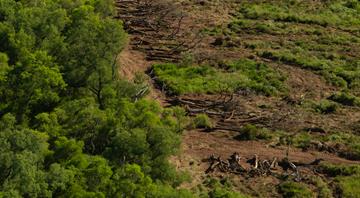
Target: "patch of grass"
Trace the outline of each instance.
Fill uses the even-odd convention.
[[[268,33],[269,34],[277,34],[281,32],[281,28],[277,25],[279,25],[279,23],[267,22],[260,22],[252,20],[242,19],[237,19],[228,24],[228,29],[233,33],[237,33],[244,32],[254,34]]]
[[[197,193],[197,197],[201,197],[220,198],[245,198],[249,196],[247,196],[239,192],[234,191],[233,188],[233,184],[231,180],[227,178],[221,179],[211,178],[207,178],[202,185],[198,186],[198,189],[202,192]]]
[[[327,100],[323,100],[319,102],[320,103],[315,104],[314,108],[316,112],[318,112],[322,114],[328,114],[336,112],[336,111],[338,107],[339,106],[335,103],[331,101]]]
[[[224,32],[222,31],[224,31],[221,27],[217,26],[218,27],[208,28],[204,28],[201,32],[201,33],[206,34],[212,36],[218,36],[223,34]]]
[[[311,178],[311,182],[316,186],[317,190],[317,197],[320,198],[331,198],[333,197],[332,192],[327,183],[322,180],[321,177],[315,177],[315,176]]]
[[[307,149],[310,145],[313,138],[310,133],[306,132],[301,132],[303,133],[298,133],[294,136],[288,139],[289,142],[287,143],[289,144],[296,147],[304,149]]]
[[[316,5],[317,9],[313,9],[313,5],[307,1],[288,1],[284,0],[282,1],[278,1],[274,3],[264,1],[256,4],[252,3],[243,3],[239,10],[238,17],[241,17],[249,19],[254,19],[271,20],[287,22],[310,24],[325,26],[331,25],[352,26],[359,25],[360,23],[358,10],[358,6],[349,6],[343,1],[335,1],[323,3]]]
[[[360,193],[360,166],[358,165],[343,165],[325,164],[321,164],[319,171],[329,176],[330,177],[335,177],[334,181],[337,188],[337,193],[339,193],[339,197],[359,197]]]
[[[169,94],[178,95],[190,93],[216,93],[224,91],[234,92],[240,89],[250,89],[266,95],[275,95],[286,91],[284,84],[285,77],[277,71],[264,64],[255,62],[248,59],[242,59],[237,61],[226,63],[223,68],[216,68],[208,66],[180,66],[173,64],[157,64],[153,66],[154,72],[157,78],[157,82],[161,85],[165,85],[169,93]]]
[[[315,71],[326,70],[329,66],[328,67],[329,62],[325,61],[322,61],[317,58],[313,56],[308,56],[305,54],[299,53],[295,53],[291,51],[287,50],[267,50],[259,53],[260,57],[268,58],[274,60],[283,62],[288,64],[292,64],[301,66],[301,68],[313,70]]]
[[[284,198],[310,198],[314,197],[314,194],[305,184],[293,182],[285,182],[279,185],[279,193],[281,193],[282,194]]]
[[[330,45],[334,44],[339,45],[349,45],[353,43],[358,43],[360,42],[360,38],[345,34],[337,33],[338,34],[330,33],[321,33],[324,35],[322,35],[317,38],[317,42],[323,44]]]
[[[329,164],[323,163],[325,164],[320,164],[320,172],[325,174],[331,177],[344,176],[360,175],[360,166],[358,165],[339,165]]]
[[[247,124],[245,126],[241,128],[240,133],[239,135],[235,137],[235,139],[242,140],[259,140],[257,139],[267,140],[272,139],[273,136],[269,130],[264,128],[263,129],[257,128],[255,125]]]
[[[246,34],[248,39],[244,41],[242,46],[255,52],[260,56],[291,65],[299,66],[304,69],[312,70],[315,73],[323,76],[331,84],[337,86],[352,89],[356,89],[360,88],[360,80],[359,59],[354,51],[358,51],[359,36],[360,14],[358,3],[354,4],[352,0],[344,1],[319,1],[315,2],[305,1],[293,1],[280,0],[273,2],[262,1],[258,2],[245,2],[241,4],[239,10],[236,12],[234,20],[228,24],[227,29],[223,31],[223,34],[233,37]],[[275,37],[281,35],[285,39],[279,39]]]
[[[360,98],[357,97],[349,93],[341,92],[340,93],[336,93],[330,96],[328,99],[344,105],[351,106],[360,106]]]
[[[360,175],[353,175],[355,176],[341,177],[336,178],[337,185],[341,195],[341,197],[349,198],[353,198],[360,197]]]
[[[298,66],[301,68],[311,70],[318,74],[323,76],[328,82],[334,85],[341,87],[346,87],[348,88],[357,87],[358,80],[360,77],[360,70],[358,69],[357,62],[342,60],[333,56],[324,54],[324,57],[320,58],[301,48],[298,48],[291,51],[289,50],[267,50],[259,51],[258,55],[262,57],[292,65]]]
[[[348,133],[342,132],[337,132],[339,133],[334,133],[330,135],[322,137],[322,141],[327,142],[329,142],[333,144],[339,144],[344,146],[345,147],[340,153],[342,156],[348,159],[356,160],[360,160],[360,136]]]
[[[197,114],[193,121],[194,125],[195,128],[199,128],[210,129],[214,127],[214,125],[210,118],[205,114]]]
[[[355,135],[351,133],[341,132],[336,132],[325,135],[317,134],[312,134],[308,132],[301,132],[291,136],[287,134],[280,134],[280,139],[279,143],[283,145],[289,144],[293,146],[298,148],[307,149],[311,147],[313,142],[316,141],[321,142],[327,145],[332,145],[332,149],[336,149],[336,152],[343,157],[352,160],[360,160],[360,136]]]

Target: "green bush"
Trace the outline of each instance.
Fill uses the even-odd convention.
[[[311,198],[315,195],[313,193],[305,184],[292,182],[285,182],[279,185],[279,191],[283,196],[285,198]]]
[[[360,166],[358,165],[341,165],[327,164],[325,163],[320,165],[320,172],[327,175],[331,177],[342,176],[360,175]]]
[[[242,140],[253,140],[262,139],[267,140],[272,138],[272,135],[271,135],[269,130],[265,129],[260,129],[255,126],[256,125],[246,124],[245,126],[241,128],[240,133],[239,135],[235,137],[235,139]]]
[[[314,108],[315,108],[315,111],[323,114],[327,114],[336,112],[336,111],[338,107],[339,106],[335,103],[328,100],[323,100],[321,101],[317,104],[316,104]]]
[[[334,181],[337,187],[338,191],[341,195],[341,197],[359,197],[360,193],[360,166],[358,165],[343,165],[325,164],[321,164],[319,170],[322,173],[327,175],[331,177],[335,177]]]
[[[342,156],[348,159],[356,160],[360,160],[360,136],[349,133],[343,132],[337,132],[339,133],[335,133],[322,137],[322,141],[328,142],[332,144],[337,144],[342,145],[343,149],[339,152]]]
[[[305,132],[300,132],[302,133],[298,133],[293,136],[289,136],[287,141],[288,141],[287,143],[291,145],[299,148],[306,149],[310,146],[311,140],[314,138],[309,134],[311,133]]]
[[[356,176],[340,177],[336,178],[337,185],[340,191],[341,195],[341,197],[348,198],[359,198],[360,196],[360,175],[354,175]]]
[[[317,197],[320,198],[333,198],[332,192],[330,188],[328,187],[327,183],[322,180],[321,177],[315,177],[315,176],[311,178],[311,182],[317,187]]]
[[[201,128],[210,129],[214,127],[214,125],[209,117],[205,114],[197,114],[196,117],[195,117],[193,122],[195,127],[197,128]]]
[[[351,106],[360,106],[360,98],[357,97],[351,94],[343,92],[339,92],[341,93],[336,93],[330,96],[328,99],[344,105]]]
[[[238,192],[233,191],[232,189],[233,187],[231,181],[230,182],[227,178],[220,180],[212,178],[208,178],[210,179],[205,180],[204,185],[211,189],[210,190],[207,195],[206,197],[206,195],[203,197],[216,198],[245,198],[248,197]]]

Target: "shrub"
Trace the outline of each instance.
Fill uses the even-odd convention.
[[[360,98],[357,97],[351,94],[343,92],[339,93],[336,93],[330,96],[328,99],[344,105],[351,106],[360,106]]]
[[[343,148],[338,152],[344,157],[348,159],[355,160],[359,160],[360,158],[360,136],[349,133],[343,132],[337,132],[339,133],[334,133],[330,135],[323,137],[323,140],[329,142],[333,144],[337,144],[342,145]]]
[[[331,177],[336,177],[334,181],[335,181],[337,188],[341,195],[340,197],[359,197],[360,193],[360,166],[358,165],[341,165],[325,164],[321,164],[319,170],[322,173],[327,175]]]
[[[332,192],[330,188],[328,187],[327,183],[322,180],[321,177],[315,177],[315,176],[311,178],[311,182],[317,187],[317,197],[320,198],[332,198]]]
[[[340,177],[336,178],[336,182],[338,182],[338,184],[337,186],[341,194],[341,197],[349,198],[353,198],[360,197],[360,175],[354,175],[356,176]]]
[[[307,132],[301,132],[303,133],[299,133],[294,136],[290,138],[288,143],[289,143],[294,146],[299,148],[306,149],[310,146],[311,142],[311,140],[314,138]]]
[[[205,114],[198,114],[194,119],[194,126],[197,128],[201,128],[210,129],[214,127],[214,126],[210,118]]]
[[[358,165],[341,165],[325,164],[321,164],[319,169],[321,173],[325,174],[331,177],[342,176],[360,175],[360,166]]]
[[[315,108],[315,111],[323,114],[327,114],[336,112],[336,111],[338,107],[339,106],[335,103],[328,100],[323,100],[321,101],[317,104],[316,104],[314,108]]]
[[[313,197],[313,194],[311,190],[304,184],[292,182],[285,182],[279,185],[279,192],[286,198],[309,198]]]
[[[235,139],[242,140],[252,140],[263,139],[267,140],[272,138],[272,135],[271,135],[269,130],[265,129],[260,129],[253,125],[249,124],[248,124],[243,127],[242,127],[240,131],[240,135],[236,136]]]
[[[220,181],[216,179],[210,178],[204,182],[204,185],[211,189],[208,193],[208,196],[204,196],[204,197],[217,198],[245,198],[248,197],[244,195],[239,193],[232,190],[232,184],[227,178],[223,179]]]
[[[237,192],[226,189],[220,187],[216,187],[211,191],[209,193],[209,197],[212,198],[245,198],[247,197]]]

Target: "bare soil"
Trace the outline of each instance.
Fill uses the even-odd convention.
[[[237,152],[244,158],[250,158],[257,154],[262,159],[283,158],[288,147],[276,146],[270,142],[262,141],[242,141],[234,140],[234,136],[238,134],[237,130],[248,123],[276,130],[282,130],[294,134],[310,128],[320,128],[326,133],[332,131],[352,131],[354,126],[358,126],[360,122],[360,109],[353,107],[344,107],[334,114],[322,115],[304,107],[304,103],[308,101],[320,101],[340,89],[329,84],[320,76],[310,71],[258,57],[252,50],[244,48],[235,48],[213,47],[216,36],[202,35],[198,34],[203,28],[225,25],[231,18],[232,11],[236,5],[236,1],[229,1],[225,3],[220,1],[203,1],[199,0],[189,1],[170,1],[170,4],[157,4],[156,1],[136,0],[117,0],[118,12],[118,18],[123,20],[126,28],[130,35],[130,44],[119,56],[120,74],[129,79],[133,79],[135,72],[147,72],[151,65],[157,62],[179,62],[184,53],[190,53],[195,55],[195,60],[199,63],[209,63],[219,61],[219,59],[231,60],[243,57],[251,57],[263,62],[287,75],[287,84],[289,91],[288,96],[267,97],[251,93],[238,93],[233,96],[230,106],[217,106],[210,110],[217,113],[209,115],[216,124],[215,130],[208,132],[197,130],[191,130],[184,132],[182,145],[180,154],[170,159],[180,171],[189,171],[194,181],[187,183],[181,187],[192,188],[201,183],[209,176],[205,174],[208,164],[201,161],[213,154],[226,158],[232,153]],[[196,115],[191,110],[200,110],[208,104],[212,104],[229,99],[230,95],[188,95],[176,97],[169,97],[154,85],[149,97],[158,100],[163,106],[180,105],[187,109],[190,115]],[[232,175],[219,173],[212,175],[220,178],[229,177],[234,180],[237,189],[255,196],[278,196],[274,190],[274,185],[278,184],[279,180],[273,177],[265,177],[260,179],[240,177]],[[290,160],[307,163],[321,157],[326,162],[336,164],[360,164],[360,162],[344,159],[333,153],[311,150],[305,151],[291,147],[289,154]],[[242,40],[278,40],[279,36],[269,35],[242,35]],[[230,115],[233,111],[237,113],[234,117]],[[185,103],[179,102],[179,100],[188,101]],[[154,82],[149,78],[150,83]],[[297,37],[302,35],[293,35]]]

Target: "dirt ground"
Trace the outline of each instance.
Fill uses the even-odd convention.
[[[283,72],[287,77],[286,83],[289,90],[288,97],[267,97],[254,94],[236,96],[236,109],[243,114],[226,121],[223,117],[208,115],[213,119],[217,126],[235,126],[239,128],[245,124],[242,120],[258,116],[265,117],[262,121],[254,124],[276,130],[281,130],[293,133],[309,128],[319,127],[325,131],[349,131],[353,125],[360,122],[360,113],[359,108],[351,107],[345,107],[334,114],[328,115],[320,115],[306,109],[300,103],[310,100],[319,102],[339,89],[330,85],[320,76],[310,71],[288,65],[282,64],[256,56],[249,49],[232,49],[216,48],[211,44],[217,38],[209,36],[200,37],[197,33],[205,27],[212,27],[225,24],[231,17],[231,7],[237,4],[234,0],[224,4],[220,1],[176,1],[176,9],[168,11],[176,14],[169,14],[161,19],[167,24],[163,26],[154,23],[148,18],[141,18],[139,13],[148,13],[143,10],[145,4],[140,5],[136,3],[142,1],[117,0],[119,16],[128,25],[127,29],[130,35],[130,42],[126,49],[122,51],[118,58],[121,75],[131,80],[137,72],[146,73],[154,62],[176,62],[181,60],[181,54],[186,53],[196,54],[199,62],[206,61],[212,58],[235,59],[242,57],[254,56],[259,61],[264,62],[273,68]],[[238,141],[233,138],[238,132],[220,129],[207,132],[200,130],[192,130],[184,132],[180,155],[174,156],[171,160],[180,171],[188,171],[194,180],[190,183],[186,183],[181,187],[192,188],[209,176],[204,173],[209,164],[202,161],[213,154],[225,158],[237,151],[244,159],[249,159],[256,154],[261,158],[270,160],[274,157],[281,159],[286,155],[287,146],[275,146],[265,141]],[[238,182],[237,188],[242,191],[257,196],[275,195],[273,186],[279,181],[273,177],[266,177],[259,180],[243,177],[237,177],[225,174],[215,174],[216,177],[230,177]],[[319,158],[323,158],[327,162],[335,164],[360,164],[360,161],[353,161],[342,158],[333,153],[321,152],[313,150],[305,151],[292,147],[288,150],[290,160],[307,163]],[[152,89],[148,97],[158,100],[164,106],[172,105],[174,98],[168,97],[155,86],[153,80],[149,79]],[[219,95],[198,95],[194,94],[178,97],[196,102],[207,101],[218,101]],[[133,10],[133,12],[123,13],[127,10]],[[259,37],[255,39],[272,39]]]

